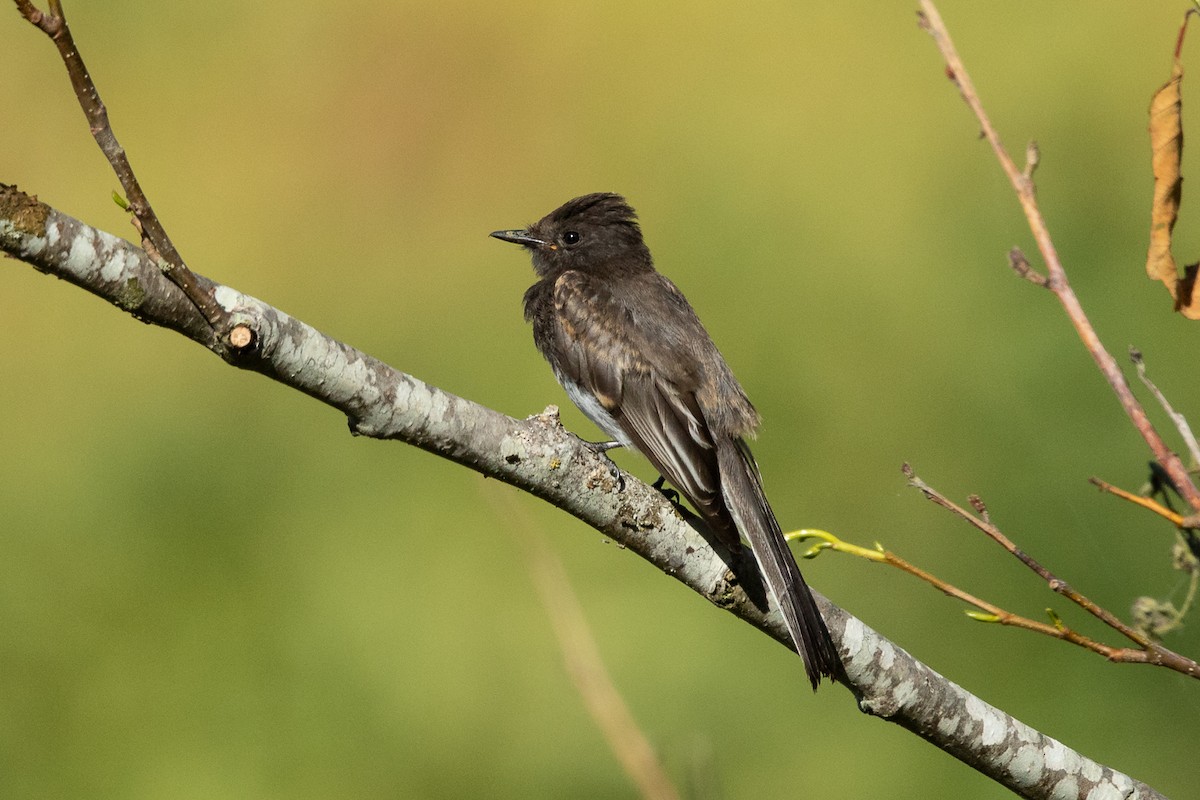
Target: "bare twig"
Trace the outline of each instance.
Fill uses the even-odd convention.
[[[1197,516],[1183,517],[1169,507],[1169,488],[1165,486],[1158,487],[1168,505],[1159,504],[1153,497],[1129,492],[1095,477],[1089,480],[1101,490],[1156,513],[1175,526],[1175,543],[1172,549],[1172,567],[1188,576],[1189,586],[1183,605],[1176,609],[1169,601],[1162,601],[1149,597],[1139,598],[1134,604],[1134,618],[1142,629],[1159,638],[1182,627],[1184,619],[1194,603],[1200,583],[1200,542],[1195,529],[1198,523]],[[1150,481],[1153,488],[1161,476],[1155,473]]]
[[[1096,640],[1070,628],[1052,610],[1046,609],[1052,623],[1041,622],[1006,610],[974,595],[914,565],[879,545],[872,549],[849,543],[825,531],[804,529],[787,534],[789,539],[808,540],[819,540],[806,554],[809,558],[824,550],[842,552],[894,567],[927,583],[944,594],[973,606],[983,613],[967,612],[971,618],[981,622],[992,623],[1019,628],[1062,640],[1098,654],[1112,662],[1151,664],[1175,670],[1195,678],[1200,678],[1200,673],[1192,662],[1182,657],[1160,661],[1151,659],[1145,649],[1115,647]]]
[[[988,141],[1017,196],[1047,268],[1047,284],[1059,300],[1084,345],[1116,395],[1122,407],[1150,448],[1155,458],[1177,484],[1180,494],[1193,510],[1200,512],[1200,493],[1179,457],[1171,451],[1150,422],[1144,409],[1132,392],[1117,362],[1104,347],[1070,286],[1047,226],[1038,206],[1031,171],[1019,168],[1004,147],[986,112],[937,8],[930,0],[921,0],[920,24],[932,36],[946,63],[947,73],[959,88],[963,98],[979,122],[983,137]]]
[[[1036,285],[1044,288],[1048,287],[1048,278],[1032,268],[1022,250],[1015,247],[1010,250],[1009,255],[1010,267],[1021,277]]]
[[[1139,349],[1130,347],[1130,359],[1134,363],[1139,377],[1143,384],[1148,388],[1171,419],[1175,425],[1177,430],[1187,446],[1192,465],[1200,465],[1200,445],[1194,435],[1186,418],[1182,413],[1176,412],[1163,393],[1148,376],[1147,369],[1143,355]]]
[[[113,169],[123,189],[144,249],[164,274],[180,288],[214,330],[221,332],[228,322],[228,316],[187,266],[159,220],[135,175],[124,150],[113,133],[106,108],[73,39],[60,0],[50,0],[50,13],[41,12],[30,0],[15,0],[18,9],[25,18],[48,36],[58,49],[93,137]]]
[[[1102,491],[1112,494],[1149,510],[1163,517],[1176,526],[1181,526],[1185,518],[1148,497],[1130,492],[1115,486],[1097,477],[1092,477],[1088,480]]]
[[[903,470],[911,485],[923,493],[930,500],[968,522],[1001,546],[1046,582],[1049,587],[1136,644],[1140,649],[1109,648],[1104,645],[1092,647],[1069,636],[1056,636],[1105,654],[1110,660],[1134,663],[1145,663],[1165,667],[1195,678],[1200,678],[1200,664],[1164,647],[1144,633],[1126,624],[1113,614],[1091,600],[1052,573],[1031,556],[1019,548],[994,524],[986,516],[986,507],[976,495],[971,498],[971,503],[980,514],[973,514],[954,503],[920,479],[906,463]],[[1062,623],[1056,620],[1056,627]]]
[[[849,543],[826,531],[807,529],[786,533],[787,538],[805,541],[814,539],[818,542],[805,553],[805,557],[812,558],[824,550],[847,553],[867,560],[892,566],[927,583],[948,596],[974,606],[994,618],[990,619],[976,615],[971,616],[977,620],[1017,626],[1057,636],[1056,632],[1043,629],[1051,627],[1012,614],[953,585],[914,565],[878,544],[872,549]]]

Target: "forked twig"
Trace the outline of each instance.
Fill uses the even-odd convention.
[[[135,175],[124,150],[113,133],[105,106],[72,37],[60,0],[50,0],[50,12],[46,13],[36,7],[31,0],[14,0],[23,17],[46,34],[56,46],[66,68],[79,103],[88,121],[91,133],[120,181],[134,224],[142,240],[142,247],[165,275],[180,288],[214,330],[221,331],[229,321],[229,315],[199,283],[184,261],[159,220]]]
[[[1113,662],[1150,664],[1167,668],[1200,679],[1200,664],[1162,646],[1142,632],[1127,625],[1068,585],[1019,548],[992,523],[981,500],[977,496],[970,499],[978,514],[972,514],[946,498],[916,476],[906,463],[904,470],[909,482],[929,499],[966,520],[998,543],[1046,581],[1051,588],[1133,641],[1138,647],[1117,647],[1103,643],[1070,628],[1050,609],[1046,610],[1052,622],[1045,623],[1010,612],[976,596],[914,565],[877,544],[872,548],[865,548],[845,541],[825,531],[804,529],[786,534],[789,539],[818,541],[803,555],[811,559],[826,549],[846,553],[897,568],[929,584],[942,593],[975,607],[980,612],[967,612],[974,620],[1020,628],[1062,640],[1096,653]]]
[[[1187,661],[1158,663],[1148,658],[1145,650],[1137,648],[1121,648],[1105,644],[1070,628],[1051,609],[1046,610],[1052,622],[1045,623],[1010,612],[976,596],[914,565],[877,544],[874,549],[861,547],[845,541],[826,531],[804,529],[787,534],[789,539],[818,540],[805,555],[810,558],[824,550],[843,552],[897,568],[929,584],[942,593],[978,608],[979,612],[967,612],[968,616],[978,621],[1020,628],[1062,640],[1096,653],[1112,662],[1156,664],[1199,677],[1193,670],[1178,668],[1188,666]]]
[[[979,122],[983,137],[988,141],[1017,196],[1047,269],[1044,279],[1029,267],[1023,256],[1012,261],[1015,269],[1025,277],[1051,290],[1059,300],[1084,345],[1113,390],[1126,413],[1150,448],[1155,458],[1175,483],[1181,496],[1193,510],[1200,513],[1200,493],[1179,457],[1169,448],[1150,422],[1144,409],[1133,393],[1118,364],[1102,344],[1071,287],[1038,205],[1032,175],[1039,158],[1035,146],[1027,150],[1027,167],[1020,169],[1005,149],[985,110],[965,67],[932,0],[921,0],[920,24],[933,38],[945,61],[948,75],[960,90],[963,98]]]
[[[1032,625],[1019,624],[1019,626],[1046,633],[1098,652],[1110,660],[1131,663],[1144,663],[1165,667],[1195,678],[1200,678],[1200,664],[1163,646],[1143,632],[1132,627],[1076,590],[1018,547],[990,520],[982,500],[975,496],[970,498],[975,514],[954,503],[915,475],[911,467],[906,464],[903,468],[911,486],[921,491],[927,499],[959,516],[997,543],[1045,581],[1052,591],[1063,596],[1136,644],[1138,648],[1116,648],[1097,643],[1070,630],[1055,618],[1052,632]]]

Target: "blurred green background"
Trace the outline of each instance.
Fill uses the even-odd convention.
[[[1048,604],[1085,631],[1119,642],[1056,598],[997,547],[904,487],[901,462],[957,500],[977,491],[1012,538],[1084,592],[1121,614],[1140,593],[1182,600],[1183,583],[1168,567],[1169,529],[1087,485],[1090,474],[1136,489],[1149,456],[1049,295],[1013,277],[1004,254],[1018,244],[1040,265],[1017,204],[909,3],[849,4],[366,2],[68,3],[75,35],[146,191],[193,269],[265,300],[433,384],[520,417],[567,401],[532,346],[519,301],[533,277],[526,257],[485,234],[532,221],[573,195],[620,190],[638,209],[659,266],[687,292],[766,419],[756,451],[784,527],[823,527],[865,544],[876,541],[969,590],[1036,618]],[[349,437],[343,418],[302,395],[229,367],[178,335],[140,325],[85,293],[9,261],[0,270],[0,517],[0,795],[21,798],[630,797],[634,793],[572,689],[514,531],[542,532],[569,572],[614,679],[678,782],[694,797],[1009,797],[1005,791],[904,731],[859,714],[843,689],[810,696],[795,658],[553,508],[418,450]],[[1040,142],[1039,196],[1074,285],[1113,353],[1140,346],[1162,388],[1197,425],[1196,328],[1171,313],[1165,290],[1143,278],[1150,187],[1145,107],[1166,74],[1184,3],[957,2],[941,9],[1009,149]],[[957,604],[895,572],[829,555],[805,566],[815,586],[953,680],[1063,742],[1177,797],[1193,793],[1200,687],[1167,671],[1116,665],[1054,641],[966,621]],[[0,16],[0,178],[102,229],[132,235],[110,195],[117,184],[91,139],[51,43],[10,10]],[[1196,259],[1199,198],[1185,194],[1178,256]],[[1200,645],[1194,625],[1167,643],[1194,656]],[[563,417],[586,437],[598,433],[572,408]],[[636,457],[618,461],[653,478]]]

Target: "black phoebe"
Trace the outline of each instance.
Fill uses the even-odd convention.
[[[714,533],[734,553],[741,551],[739,533],[747,538],[768,588],[775,598],[815,690],[822,675],[835,678],[843,673],[838,653],[765,496],[758,467],[743,438],[754,433],[761,419],[679,288],[655,270],[633,209],[616,193],[595,193],[573,199],[525,230],[496,231],[490,236],[527,247],[539,279],[524,295],[525,319],[532,322],[534,341],[574,403],[610,437],[641,452],[692,503]]]

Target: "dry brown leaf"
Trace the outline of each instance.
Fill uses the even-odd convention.
[[[1175,308],[1191,319],[1200,319],[1200,296],[1197,292],[1196,265],[1189,265],[1182,279],[1171,251],[1172,232],[1178,217],[1182,185],[1181,163],[1183,140],[1181,113],[1181,83],[1183,75],[1181,52],[1188,21],[1195,10],[1188,10],[1179,32],[1170,79],[1153,95],[1149,111],[1154,189],[1150,243],[1146,268],[1150,278],[1162,281],[1175,300]]]

